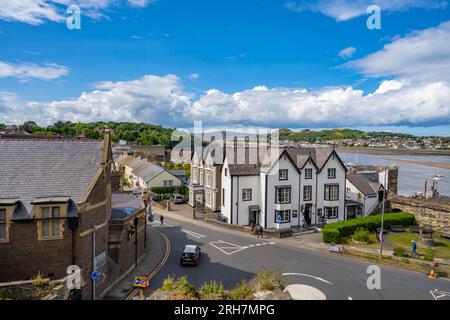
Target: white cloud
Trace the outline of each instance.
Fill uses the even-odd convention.
[[[69,68],[64,66],[59,65],[50,63],[40,65],[32,63],[12,63],[8,62],[0,61],[0,78],[10,77],[14,77],[23,80],[28,80],[34,78],[44,80],[50,80],[65,76],[69,74]]]
[[[8,21],[17,21],[33,25],[39,25],[47,21],[58,22],[64,22],[66,17],[66,10],[68,6],[73,5],[79,6],[81,10],[81,14],[94,19],[105,18],[103,11],[110,7],[119,5],[123,3],[133,7],[145,7],[154,0],[129,0],[125,1],[109,0],[12,0],[0,0],[0,19]]]
[[[285,3],[285,8],[295,12],[301,12],[308,10],[315,12],[319,12],[327,16],[331,17],[337,21],[346,21],[367,14],[366,11],[369,6],[375,4],[380,6],[382,11],[390,12],[399,11],[403,11],[414,8],[435,9],[443,9],[447,7],[447,1],[423,0],[379,0],[377,1],[367,0],[307,0],[305,1],[290,1]]]
[[[355,69],[368,76],[377,77],[393,76],[423,81],[440,80],[450,80],[450,20],[436,27],[414,32],[404,37],[395,39],[390,43],[385,45],[383,49],[358,60],[348,62],[345,66]]]
[[[141,121],[172,126],[185,127],[191,126],[194,120],[204,120],[204,126],[231,126],[242,125],[272,127],[330,127],[389,125],[411,125],[450,124],[450,82],[439,81],[425,84],[410,83],[406,81],[385,81],[371,94],[349,87],[326,88],[314,91],[298,88],[270,88],[262,86],[229,94],[216,89],[210,89],[197,99],[194,94],[185,92],[180,79],[172,74],[162,77],[147,75],[136,80],[126,81],[97,83],[94,91],[84,92],[76,99],[48,102],[27,102],[10,93],[0,93],[0,122],[19,122],[31,119],[43,124],[48,124],[58,120],[83,121]]]
[[[356,53],[357,49],[353,47],[348,47],[342,50],[338,53],[338,56],[343,59],[347,59],[351,57]]]
[[[201,76],[197,73],[192,73],[191,75],[190,73],[189,79],[194,80],[196,80]]]
[[[42,24],[46,20],[56,22],[60,22],[64,21],[64,18],[53,3],[42,0],[24,0],[18,1],[0,0],[0,19],[8,21],[18,21],[34,25]]]

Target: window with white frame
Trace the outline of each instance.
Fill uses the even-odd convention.
[[[200,173],[200,177],[199,181],[200,180],[199,182],[202,186],[204,183],[203,177],[204,175],[203,170],[201,170]]]
[[[225,206],[225,188],[222,188],[222,206]]]
[[[312,179],[312,169],[310,168],[306,169],[305,170],[305,179]]]
[[[252,189],[246,188],[248,189],[242,189],[242,201],[251,201],[252,199]]]
[[[163,182],[163,186],[166,187],[172,187],[173,185],[173,180],[164,180]]]
[[[334,207],[324,207],[325,217],[326,215],[327,219],[334,219],[338,218],[338,207],[336,206],[332,206]]]
[[[228,170],[226,167],[224,170],[224,175],[227,176],[228,176]]]
[[[289,203],[291,202],[291,187],[277,187],[275,188],[276,194],[276,200],[275,198],[276,203],[280,204]]]
[[[328,171],[328,179],[332,179],[336,178],[336,169],[334,168],[329,168]]]
[[[192,179],[194,182],[198,182],[197,177],[197,170],[195,167],[192,172]]]
[[[312,201],[312,186],[310,185],[306,185],[305,187],[304,185],[303,196],[303,201]]]
[[[286,169],[280,169],[279,172],[279,180],[288,180],[288,170]]]
[[[211,174],[209,173],[207,173],[206,178],[206,184],[209,188],[211,186],[210,177],[211,179]]]
[[[48,239],[59,238],[62,236],[61,231],[60,210],[60,207],[41,207],[41,235],[43,239]]]
[[[6,209],[0,209],[0,240],[7,240],[7,228],[6,213]]]
[[[208,192],[207,195],[207,203],[210,208],[212,205],[212,197],[211,193]]]
[[[326,183],[325,188],[324,200],[331,201],[339,200],[339,185],[335,184],[327,184]]]
[[[286,223],[290,222],[290,220],[291,210],[275,210],[275,222],[278,223]]]

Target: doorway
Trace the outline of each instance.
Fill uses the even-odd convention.
[[[304,215],[305,220],[308,226],[311,225],[312,206],[312,204],[305,204],[305,208]]]

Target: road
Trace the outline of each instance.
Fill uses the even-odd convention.
[[[367,285],[368,276],[367,267],[371,264],[329,253],[316,252],[283,244],[270,238],[258,239],[254,236],[235,231],[223,230],[203,224],[185,222],[177,219],[164,218],[165,225],[160,226],[158,214],[153,224],[160,231],[167,235],[171,243],[171,254],[165,266],[150,282],[150,288],[159,288],[166,277],[170,275],[182,276],[186,275],[191,283],[198,287],[207,281],[215,280],[222,283],[226,289],[232,288],[243,279],[250,280],[260,268],[277,269],[285,274],[287,284],[303,284],[311,286],[321,291],[329,300],[388,299],[434,299],[445,300],[450,299],[450,281],[442,278],[435,280],[428,279],[425,275],[418,273],[380,265],[381,273],[381,289],[368,290]],[[180,266],[179,259],[185,244],[199,245],[202,251],[202,256],[198,266]]]

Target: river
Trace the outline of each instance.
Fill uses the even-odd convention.
[[[425,179],[428,179],[428,192],[430,192],[431,183],[431,179],[434,174],[445,175],[438,183],[438,190],[441,195],[450,196],[450,170],[415,164],[396,161],[396,159],[409,160],[423,162],[450,163],[450,156],[436,156],[432,155],[420,156],[390,155],[377,155],[367,154],[347,153],[339,152],[341,159],[346,163],[354,163],[364,165],[395,165],[399,167],[398,193],[401,195],[411,195],[418,191],[423,192],[424,188]]]

